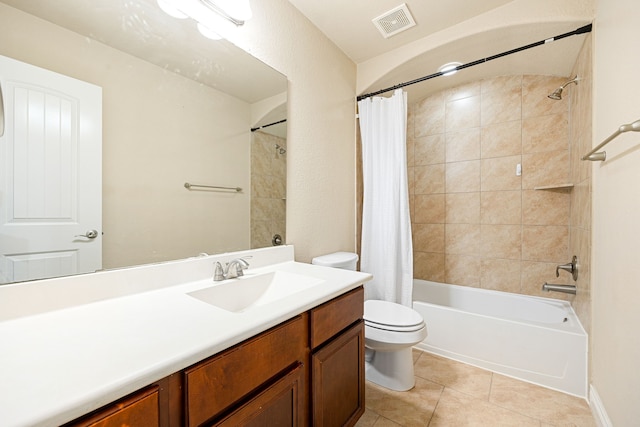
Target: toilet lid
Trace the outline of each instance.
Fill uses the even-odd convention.
[[[414,331],[424,327],[424,321],[422,317],[419,313],[412,309],[403,305],[386,301],[376,300],[367,300],[364,304],[364,320],[367,325],[381,329],[401,331]]]

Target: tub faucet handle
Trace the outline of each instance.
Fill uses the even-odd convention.
[[[575,282],[578,278],[578,273],[577,256],[574,255],[571,262],[566,264],[558,265],[556,268],[556,277],[559,277],[559,270],[564,270],[572,274],[572,277]]]

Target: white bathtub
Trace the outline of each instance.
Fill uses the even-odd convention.
[[[428,337],[415,347],[419,349],[583,398],[587,397],[587,336],[570,304],[562,301],[439,283],[414,279],[413,306],[423,317],[427,325]]]

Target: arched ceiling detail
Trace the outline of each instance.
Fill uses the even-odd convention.
[[[441,65],[454,61],[464,64],[479,60],[549,38],[572,31],[589,23],[582,21],[569,22],[535,23],[497,28],[455,40],[419,54],[392,68],[367,86],[359,90],[359,95],[383,89],[435,73]],[[461,70],[453,76],[440,76],[405,88],[411,100],[418,100],[438,91],[465,83],[503,75],[534,74],[566,76],[570,73],[587,34],[569,37],[506,56]]]
[[[589,0],[513,0],[507,4],[445,29],[405,44],[394,50],[358,63],[357,76],[357,94],[360,95],[389,87],[437,72],[439,66],[449,62],[468,63],[571,31],[592,22],[594,14],[593,2]],[[463,70],[453,76],[437,78],[406,88],[410,99],[418,99],[440,90],[467,82],[500,75],[525,74],[568,75],[586,36],[574,36]]]

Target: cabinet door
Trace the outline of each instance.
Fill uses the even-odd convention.
[[[312,405],[313,425],[325,427],[342,426],[353,426],[364,412],[364,391],[365,387],[364,364],[364,323],[360,321],[332,340],[328,344],[312,355],[312,393],[311,397]]]
[[[303,366],[299,364],[296,368],[225,418],[213,425],[223,427],[233,427],[237,426],[254,427],[282,427],[305,426],[304,400],[302,395],[304,387],[302,378]]]
[[[160,425],[159,402],[159,391],[157,386],[153,388],[131,395],[115,403],[109,405],[88,416],[65,425],[65,427],[120,427],[125,426],[154,427]]]

